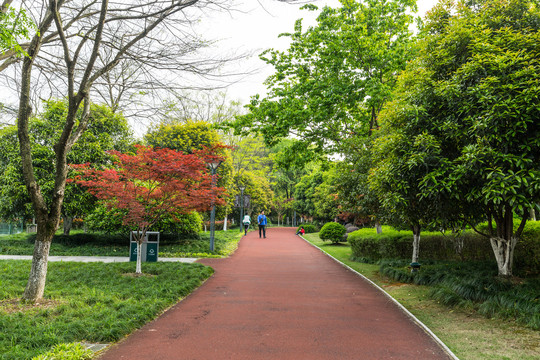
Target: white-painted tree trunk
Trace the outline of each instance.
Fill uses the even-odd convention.
[[[223,231],[227,231],[227,227],[228,215],[225,215],[224,220]]]
[[[376,232],[377,234],[381,234],[382,232],[382,228],[381,224],[377,221],[375,224]]]
[[[491,237],[490,241],[496,260],[498,268],[498,276],[511,276],[512,274],[513,260],[514,250],[518,240],[515,236],[508,240],[498,237]]]
[[[45,287],[48,264],[48,259],[51,242],[49,241],[44,241],[36,240],[34,247],[33,258],[28,282],[23,295],[24,300],[33,301],[40,300],[43,296]]]
[[[420,233],[416,234],[413,234],[413,247],[412,262],[418,262],[419,254],[420,235]]]
[[[142,239],[138,239],[137,242],[137,253],[136,270],[136,274],[142,274]]]

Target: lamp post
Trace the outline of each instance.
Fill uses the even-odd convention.
[[[215,248],[214,243],[215,221],[215,201],[212,201],[212,206],[210,220],[210,251],[213,252]],[[217,170],[217,169],[221,163],[221,161],[212,161],[214,162],[209,162],[208,165],[210,167],[211,171],[212,180],[211,184],[212,190],[214,189],[215,185],[215,177]]]
[[[240,207],[240,221],[239,223],[240,227],[240,231],[244,230],[243,229],[243,221],[244,213],[243,215],[244,205],[244,191],[246,187],[245,185],[239,185],[238,188],[239,188],[241,192]]]

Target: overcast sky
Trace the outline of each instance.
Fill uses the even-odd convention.
[[[236,49],[240,52],[249,52],[254,54],[251,58],[243,61],[234,68],[223,69],[226,71],[233,71],[252,70],[258,73],[249,76],[240,82],[229,87],[227,91],[228,98],[232,100],[239,100],[245,103],[249,101],[250,96],[257,94],[264,94],[265,90],[263,82],[273,71],[272,67],[268,66],[258,58],[258,54],[269,48],[284,50],[288,48],[288,38],[278,38],[279,33],[292,32],[295,21],[300,18],[304,19],[305,27],[315,24],[316,13],[300,9],[301,5],[284,3],[274,0],[242,0],[235,3],[235,7],[238,11],[216,14],[210,22],[202,21],[206,24],[207,38],[219,39],[219,49],[223,51]],[[419,15],[423,15],[436,4],[438,0],[418,0]],[[321,8],[327,5],[333,7],[339,6],[339,0],[318,0],[312,3]]]

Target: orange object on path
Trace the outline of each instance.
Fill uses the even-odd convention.
[[[99,360],[179,360],[208,359],[225,360],[292,359],[296,360],[351,359],[371,360],[400,359],[454,359],[440,345],[379,290],[356,274],[342,266],[297,236],[293,228],[269,228],[266,239],[259,239],[256,232],[251,232],[242,239],[237,252],[228,259],[206,259],[199,261],[213,267],[216,273],[197,290],[163,314],[105,352]]]

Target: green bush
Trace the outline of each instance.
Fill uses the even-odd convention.
[[[420,259],[429,260],[453,261],[457,260],[470,261],[494,261],[494,255],[489,240],[471,230],[463,233],[460,238],[455,238],[451,235],[444,235],[439,232],[422,232],[420,243]],[[411,231],[399,231],[386,229],[380,234],[376,234],[375,229],[360,229],[349,234],[347,239],[351,246],[353,257],[367,259],[374,261],[382,259],[409,259],[412,254],[413,235]],[[525,275],[540,274],[540,222],[529,222],[526,227],[515,249],[514,260],[514,267],[515,271]],[[460,242],[462,246],[457,246]]]
[[[159,231],[163,234],[170,234],[176,239],[198,238],[198,234],[202,229],[202,220],[201,215],[196,212],[193,212],[188,214],[180,215],[175,218],[169,217],[152,226],[148,231]],[[88,230],[103,232],[109,234],[126,234],[129,236],[129,230],[136,230],[122,224],[123,215],[121,211],[116,209],[109,210],[104,206],[100,206],[84,220]],[[170,236],[166,238],[172,238]]]
[[[536,330],[540,330],[540,304],[537,297],[540,292],[540,280],[533,278],[527,279],[517,282],[492,276],[497,270],[494,261],[472,262],[428,262],[422,265],[421,271],[412,274],[408,266],[409,261],[401,260],[388,260],[380,262],[380,273],[396,281],[431,286],[430,297],[439,302],[448,306],[466,308],[473,308],[488,318],[495,317],[506,319],[514,319],[523,324]]]
[[[319,231],[318,227],[312,224],[303,224],[297,228],[297,231],[303,226],[304,229],[306,234],[309,233],[315,233]]]
[[[346,230],[344,226],[338,223],[334,222],[329,222],[324,225],[319,233],[319,237],[324,241],[330,241],[333,243],[337,243],[343,240]]]
[[[85,348],[82,344],[78,343],[62,343],[54,346],[51,351],[50,351],[45,354],[32,358],[32,360],[88,360],[92,358],[93,354],[91,350]]]

